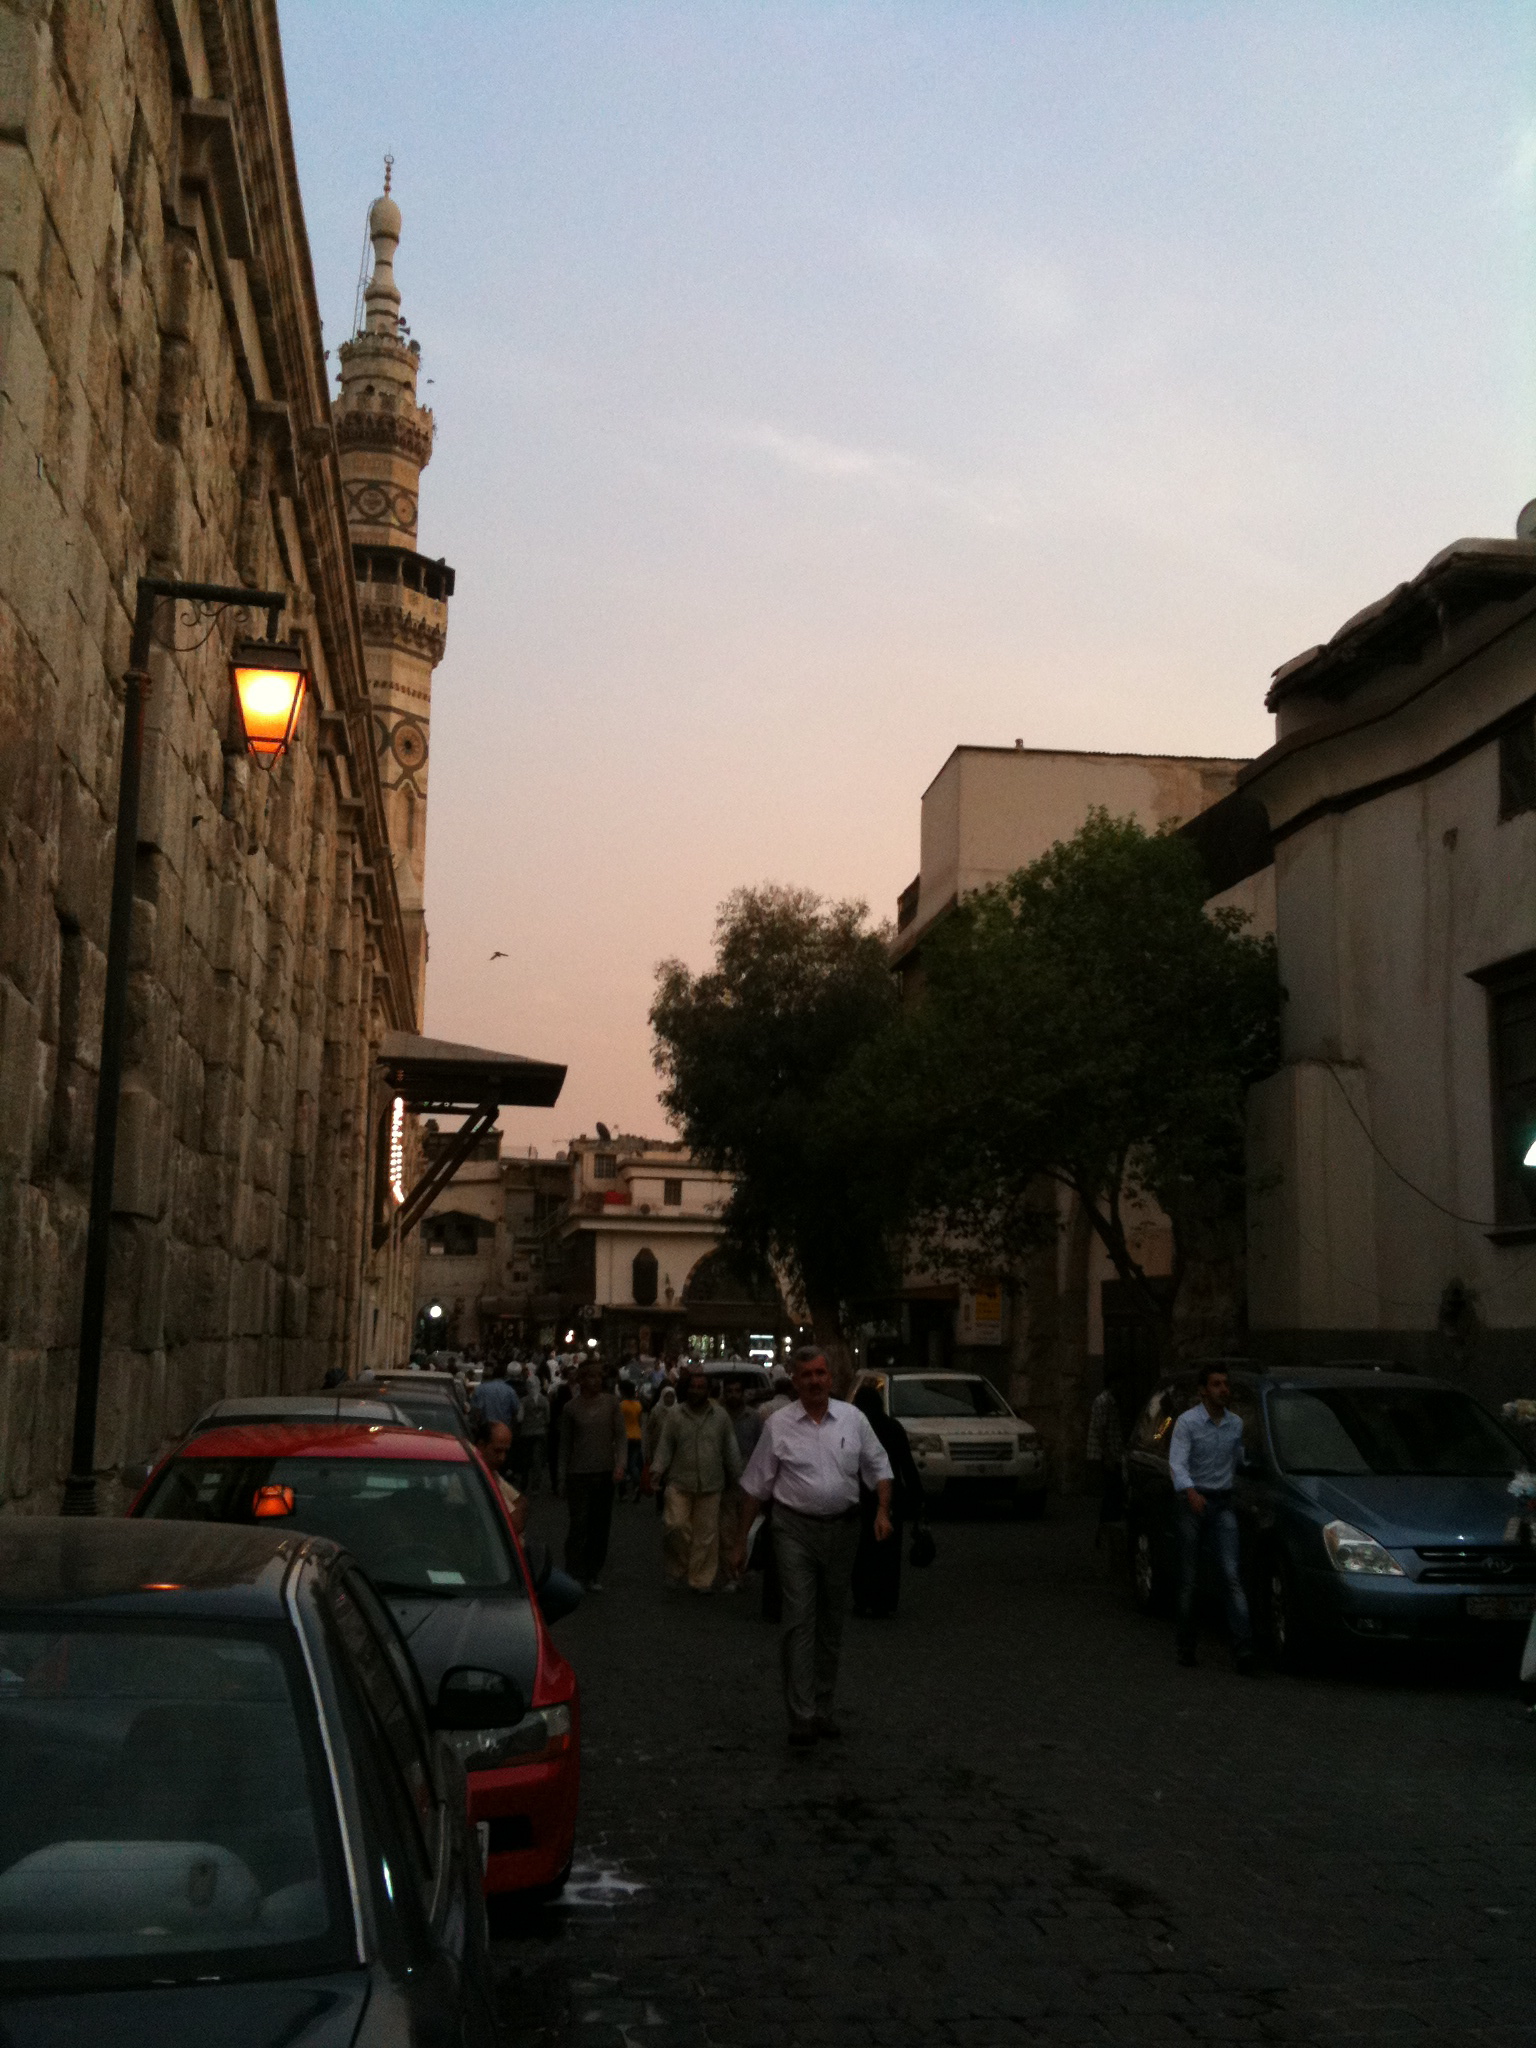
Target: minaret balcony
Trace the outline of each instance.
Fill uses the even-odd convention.
[[[384,643],[437,665],[446,647],[448,602],[454,590],[455,571],[444,562],[390,547],[355,545],[353,552],[364,638],[376,644]]]

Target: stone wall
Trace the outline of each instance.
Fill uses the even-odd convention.
[[[0,1506],[48,1512],[58,1503],[72,1416],[121,727],[121,686],[140,574],[283,589],[313,677],[296,746],[268,773],[241,751],[226,668],[235,619],[197,620],[162,606],[147,725],[98,1470],[148,1455],[220,1394],[316,1385],[328,1367],[405,1351],[412,1283],[399,1250],[371,1254],[379,1035],[416,1027],[370,727],[365,666],[316,304],[288,124],[273,0],[0,0]]]

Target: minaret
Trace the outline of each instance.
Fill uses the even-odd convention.
[[[421,1020],[425,964],[424,873],[432,674],[444,652],[454,570],[417,552],[419,474],[430,459],[434,434],[433,413],[416,402],[421,346],[407,339],[392,265],[401,230],[401,210],[390,195],[391,160],[386,158],[385,191],[370,208],[368,227],[374,254],[373,273],[364,293],[365,318],[359,333],[340,346],[340,389],[333,412],[357,580],[378,751],[398,894],[404,915],[418,1027]]]

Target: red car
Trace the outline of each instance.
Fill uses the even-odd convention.
[[[550,1640],[528,1562],[493,1479],[475,1452],[456,1438],[402,1427],[264,1424],[210,1430],[187,1441],[158,1467],[129,1511],[137,1517],[290,1527],[335,1540],[357,1560],[395,1615],[431,1700],[446,1670],[467,1665],[498,1672],[515,1682],[527,1709],[516,1724],[451,1737],[467,1771],[469,1817],[478,1826],[488,1894],[552,1895],[563,1886],[572,1858],[579,1783],[580,1700],[575,1673]]]

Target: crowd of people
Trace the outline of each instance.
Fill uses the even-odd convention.
[[[669,1583],[696,1598],[741,1592],[751,1569],[761,1571],[764,1617],[782,1623],[785,1700],[791,1742],[801,1746],[837,1736],[833,1699],[844,1608],[881,1620],[894,1615],[899,1597],[904,1526],[922,1520],[923,1491],[903,1430],[887,1414],[874,1375],[861,1376],[848,1403],[833,1399],[827,1359],[812,1346],[770,1379],[720,1363],[633,1357],[615,1372],[595,1357],[491,1358],[472,1395],[476,1439],[504,1490],[519,1529],[527,1518],[527,1498],[548,1482],[568,1508],[565,1572],[587,1592],[601,1592],[615,1506],[651,1501],[662,1521],[662,1568]]]

